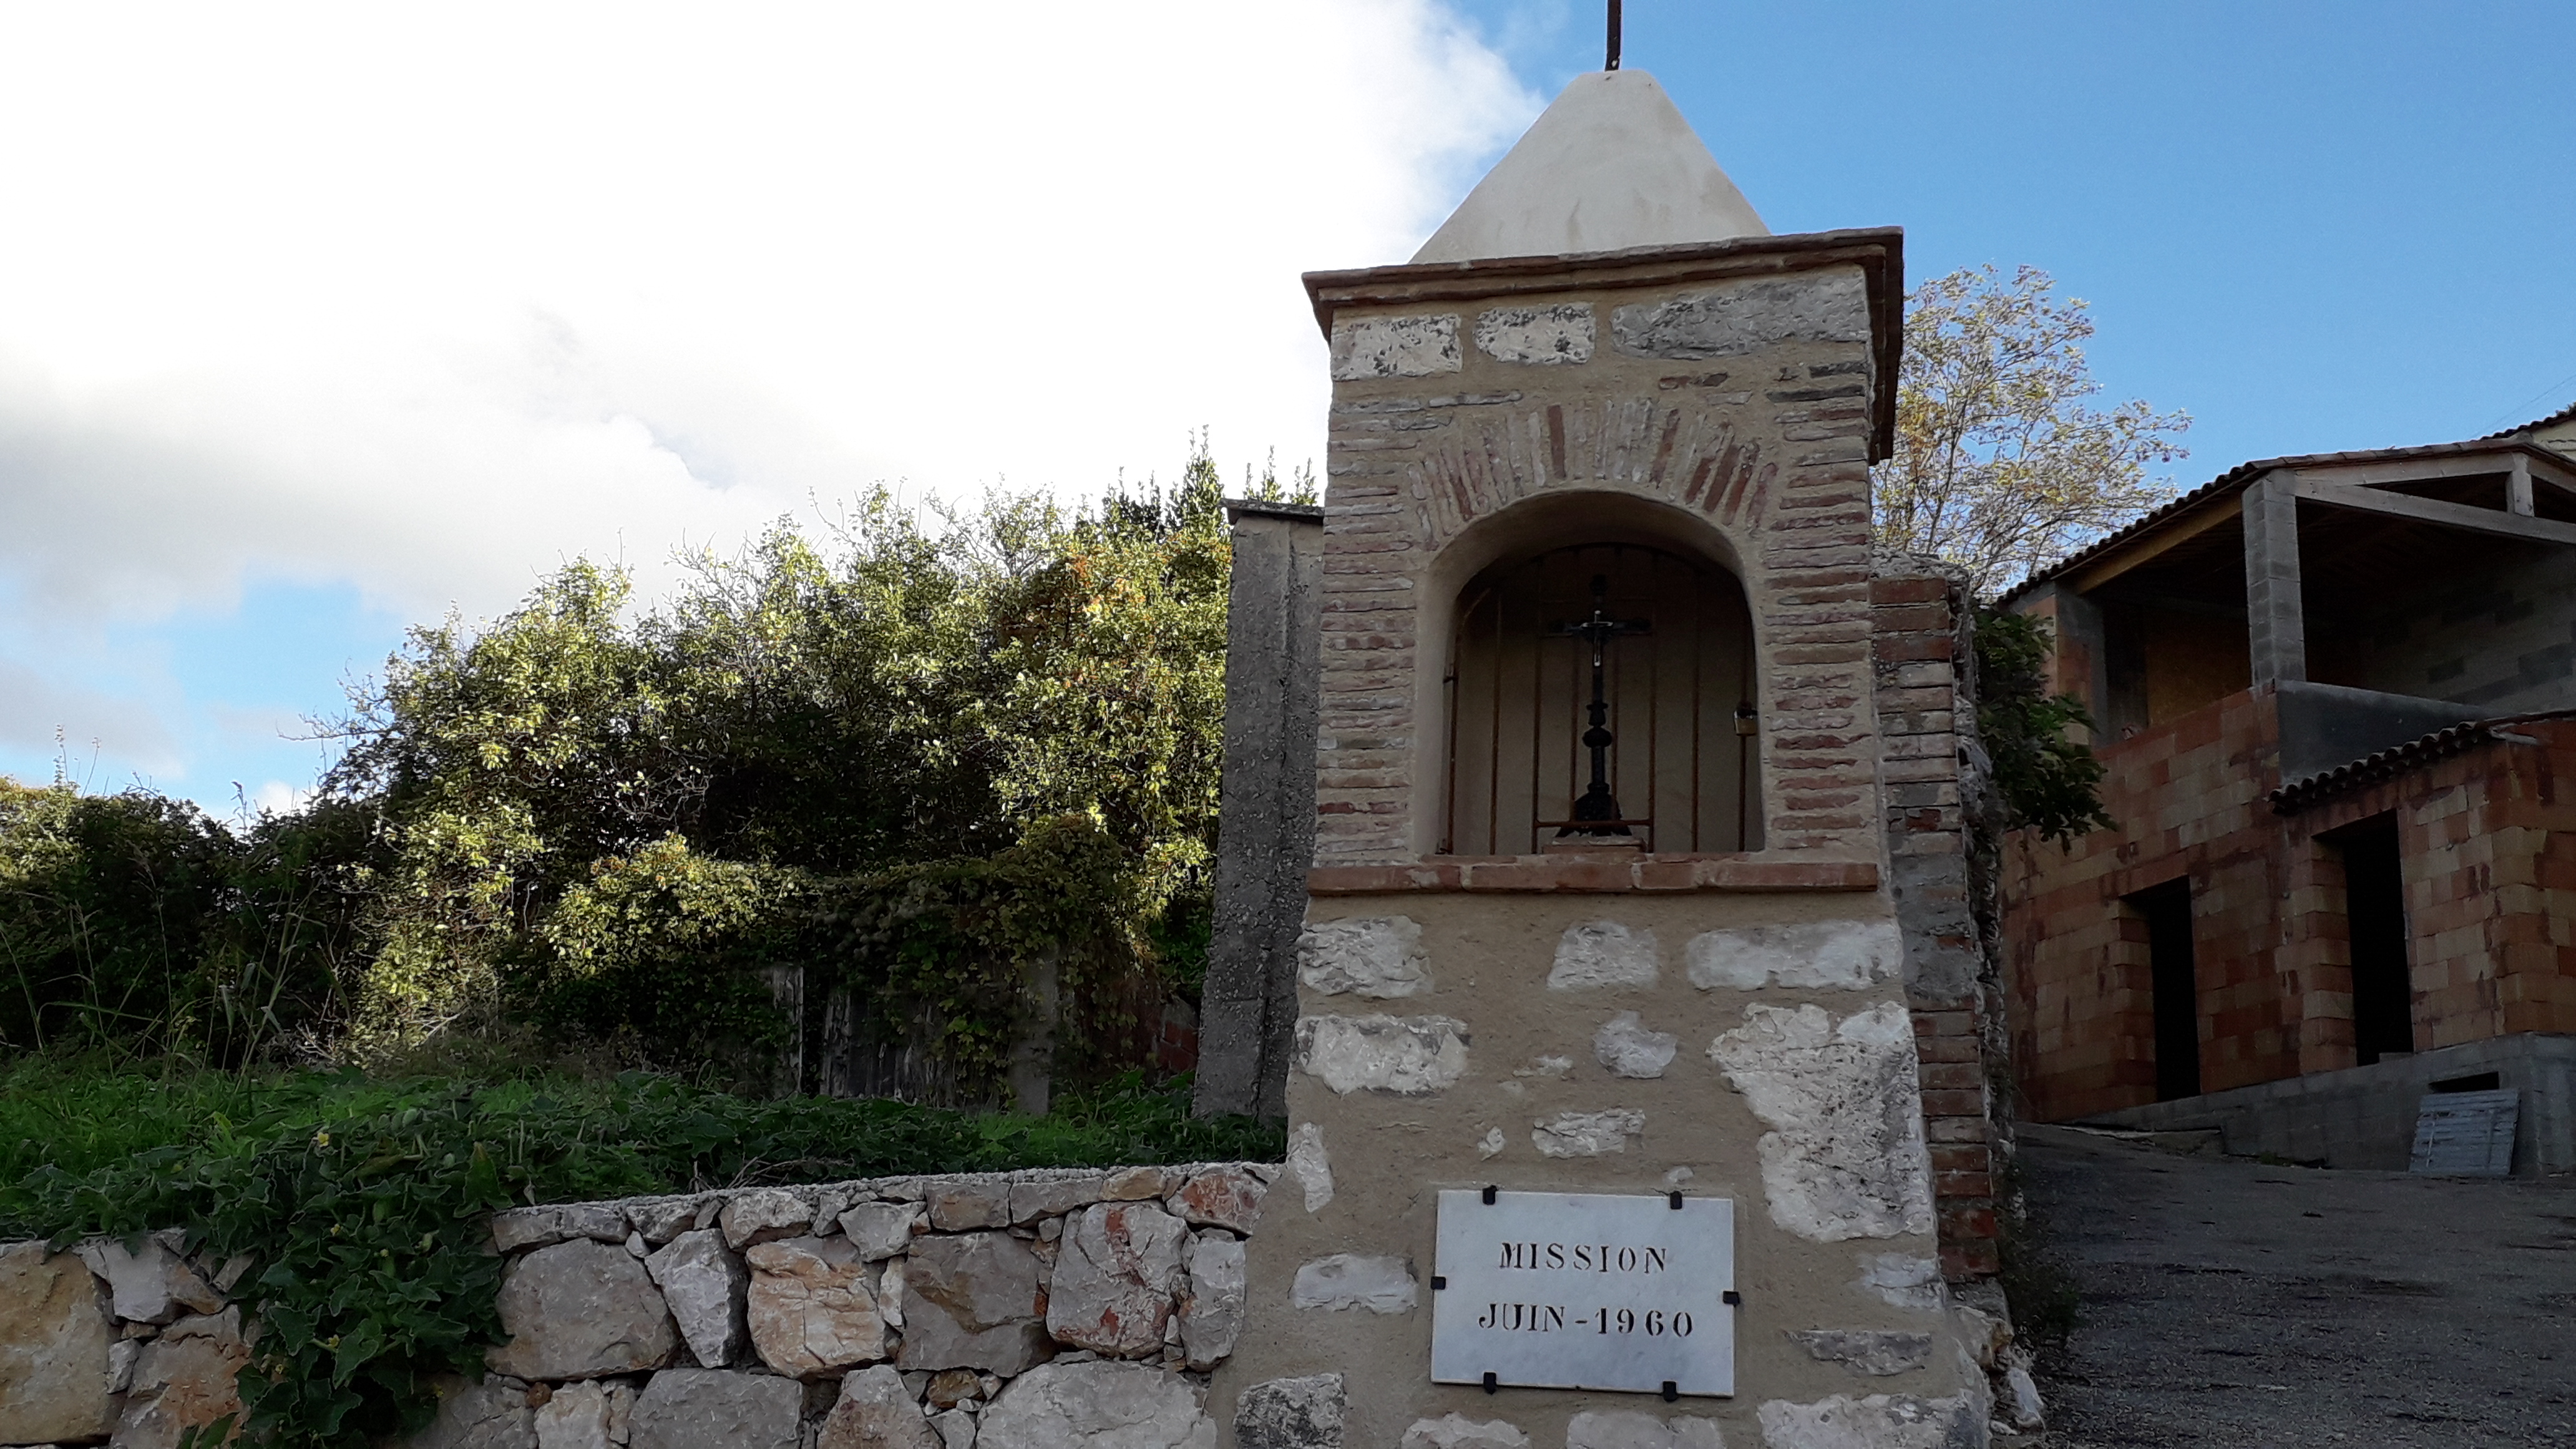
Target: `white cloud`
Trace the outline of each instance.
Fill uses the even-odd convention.
[[[178,743],[157,707],[165,702],[112,693],[61,678],[13,660],[0,657],[0,740],[54,755],[54,764],[84,784],[99,784],[95,759],[112,754],[121,769],[129,764],[148,770],[169,770],[179,763]],[[17,772],[31,781],[45,777],[44,770],[24,769]]]
[[[272,779],[263,783],[249,795],[249,804],[257,811],[276,814],[289,813],[300,808],[314,797],[310,788],[300,788],[284,781]]]
[[[101,624],[226,606],[248,577],[355,582],[371,603],[414,617],[498,610],[562,557],[585,552],[652,566],[683,539],[727,543],[806,500],[890,480],[956,495],[996,480],[1092,492],[1121,468],[1172,467],[1190,427],[1211,424],[1222,456],[1320,458],[1325,380],[1300,270],[1401,260],[1539,101],[1427,0],[1325,0],[1289,8],[1193,4],[920,6],[15,6],[0,17],[0,159],[0,555],[21,639],[37,620],[81,638]]]

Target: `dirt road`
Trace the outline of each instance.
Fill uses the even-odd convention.
[[[2576,1445],[2576,1183],[2442,1180],[2387,1173],[2314,1170],[2160,1151],[2065,1129],[2022,1128],[2022,1176],[2045,1235],[2082,1294],[2078,1324],[2062,1349],[2043,1354],[2039,1373],[2057,1449],[2525,1445]]]

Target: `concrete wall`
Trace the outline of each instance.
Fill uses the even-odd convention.
[[[2523,1033],[2421,1052],[2364,1066],[2326,1071],[2227,1092],[2125,1109],[2089,1119],[2093,1125],[2150,1130],[2218,1129],[2228,1154],[2269,1155],[2336,1168],[2404,1171],[2409,1165],[2419,1103],[2434,1083],[2495,1072],[2500,1087],[2521,1092],[2513,1164],[2517,1176],[2576,1172],[2576,1037]]]
[[[1315,777],[1310,758],[1317,724],[1323,509],[1291,504],[1234,501],[1224,737],[1213,929],[1202,1006],[1194,1095],[1197,1113],[1251,1113],[1275,1119],[1282,1113],[1295,1013],[1294,958],[1314,844]]]
[[[1216,1433],[1204,1410],[1206,1375],[1233,1351],[1245,1306],[1244,1241],[1259,1222],[1275,1166],[1217,1164],[889,1179],[511,1210],[492,1219],[493,1250],[506,1255],[498,1306],[507,1341],[489,1352],[483,1379],[439,1382],[437,1418],[409,1449],[685,1449],[706,1444],[788,1449],[1205,1449]],[[56,1254],[40,1241],[0,1246],[0,1445],[107,1442],[113,1449],[173,1449],[183,1431],[240,1410],[233,1379],[258,1335],[229,1294],[255,1264],[192,1256],[175,1230],[126,1244],[102,1239]]]

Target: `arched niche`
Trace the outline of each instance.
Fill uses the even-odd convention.
[[[1664,509],[1611,498],[1534,510],[1499,535],[1481,567],[1453,587],[1434,576],[1445,654],[1437,710],[1442,729],[1428,760],[1438,775],[1416,798],[1438,802],[1431,824],[1437,853],[1475,856],[1533,854],[1601,829],[1596,821],[1573,823],[1590,782],[1591,754],[1584,744],[1592,695],[1592,641],[1582,626],[1599,613],[1620,627],[1602,645],[1602,696],[1611,733],[1605,772],[1627,833],[1656,853],[1719,853],[1758,849],[1762,842],[1759,676],[1751,617],[1740,578],[1718,555],[1732,550],[1700,520],[1666,519]]]

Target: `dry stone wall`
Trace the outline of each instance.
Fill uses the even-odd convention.
[[[1233,1352],[1246,1315],[1245,1249],[1278,1169],[1254,1163],[870,1180],[520,1209],[494,1217],[493,1250],[506,1256],[498,1306],[508,1340],[490,1351],[483,1379],[443,1383],[436,1418],[411,1449],[1062,1449],[1213,1449],[1218,1433],[1205,1408],[1207,1374]],[[229,1292],[250,1264],[210,1262],[174,1230],[126,1244],[102,1239],[56,1253],[39,1241],[0,1246],[0,1445],[107,1444],[114,1449],[173,1449],[185,1429],[240,1411],[233,1384],[257,1331]]]

